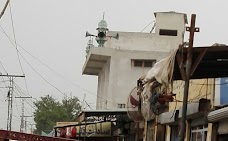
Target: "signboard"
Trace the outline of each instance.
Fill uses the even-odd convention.
[[[56,126],[62,126],[71,125],[78,124],[78,122],[56,122]]]
[[[216,78],[215,83],[215,106],[221,106],[228,105],[228,78]]]
[[[105,122],[103,121],[111,122],[115,122],[117,120],[116,115],[108,115],[104,116],[100,116],[93,117],[91,118],[95,119],[95,122]]]
[[[74,126],[59,128],[60,135],[61,137],[72,138],[79,137],[79,133],[81,137],[110,137],[111,135],[111,122],[103,122],[101,123],[88,123],[88,125]],[[61,124],[63,124],[62,122]],[[68,125],[70,125],[69,123]]]
[[[111,135],[111,122],[102,122],[104,123],[99,123],[91,124],[84,126],[86,125],[82,125],[80,130],[81,132],[81,136],[101,137],[110,137]],[[86,129],[86,133],[85,131]],[[78,133],[79,135],[79,132]]]

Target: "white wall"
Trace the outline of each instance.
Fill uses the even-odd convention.
[[[146,74],[150,68],[142,68],[134,67],[130,64],[132,59],[145,59],[156,60],[158,61],[168,56],[170,52],[178,48],[179,45],[183,43],[183,37],[185,29],[185,15],[177,13],[156,13],[156,28],[155,33],[144,33],[122,32],[112,31],[108,32],[108,36],[115,36],[118,32],[119,36],[119,39],[109,38],[105,45],[105,48],[99,48],[100,51],[102,51],[102,55],[111,56],[107,64],[103,66],[102,70],[98,76],[98,90],[97,105],[97,109],[113,109],[117,108],[117,104],[127,104],[127,99],[130,92],[137,84],[137,81],[141,76]],[[159,29],[171,29],[178,30],[178,36],[169,36],[159,35]]]
[[[159,13],[160,12],[156,13],[156,23],[155,34],[158,35],[159,35],[159,30],[162,29],[167,29],[178,30],[178,37],[181,38],[183,37],[183,34],[185,30],[185,25],[187,21],[185,21],[185,14],[180,13],[166,12],[161,12]]]
[[[150,51],[159,51],[168,52],[173,51],[173,50],[178,48],[179,44],[182,44],[182,37],[172,36],[164,36],[158,35],[154,33],[136,33],[111,31],[107,34],[109,35],[113,35],[113,36],[118,33],[119,35],[119,39],[117,40],[113,38],[110,39],[106,42],[105,47],[109,48],[113,48],[125,50],[131,50]]]
[[[160,12],[162,13],[156,13],[156,24],[155,33],[149,33],[129,32],[110,31],[106,34],[109,36],[114,36],[118,33],[119,34],[119,38],[118,40],[114,38],[108,38],[107,42],[105,43],[105,47],[110,48],[116,48],[124,50],[131,50],[152,51],[160,51],[169,52],[175,49],[181,44],[183,43],[183,41],[185,30],[185,16],[184,14],[176,13],[170,12],[172,13],[164,13]],[[177,30],[178,32],[177,36],[169,36],[159,35],[159,31],[160,29],[164,29]]]
[[[108,94],[107,96],[109,86],[109,82],[110,70],[110,59],[108,59],[107,62],[102,69],[103,70],[99,73],[98,77],[98,81],[97,96],[97,100],[96,109],[107,109],[107,103],[112,101],[110,100],[109,102],[108,98]]]
[[[147,59],[154,60],[154,59],[158,61],[166,57],[170,53],[166,52],[162,52],[150,51],[151,52],[143,51],[134,51],[120,50],[116,50],[110,49],[110,52],[112,52],[110,63],[110,69],[108,64],[104,66],[104,71],[102,71],[99,75],[98,90],[97,105],[97,109],[113,109],[117,108],[118,103],[121,104],[127,104],[127,99],[130,92],[137,84],[137,82],[138,78],[147,73],[151,68],[147,68],[135,67],[131,65],[131,60],[134,59]],[[105,100],[103,99],[107,99],[107,108],[106,105]],[[107,75],[104,77],[105,71]]]

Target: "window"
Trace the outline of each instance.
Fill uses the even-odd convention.
[[[156,60],[132,60],[132,66],[137,67],[153,67],[154,63],[155,65]]]
[[[142,67],[143,65],[143,61],[141,60],[135,60],[134,62],[134,66],[137,67]]]
[[[144,67],[153,67],[154,63],[155,62],[146,60],[145,62],[144,60]]]
[[[207,126],[199,126],[191,128],[191,141],[206,141],[207,137],[207,130],[208,130]]]
[[[118,104],[118,108],[125,108],[125,104]]]
[[[160,29],[159,31],[159,35],[172,36],[177,36],[177,30],[170,30],[164,29]]]

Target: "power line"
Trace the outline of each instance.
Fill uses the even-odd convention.
[[[65,80],[66,80],[72,84],[73,85],[89,93],[90,94],[91,94],[101,99],[106,100],[113,103],[113,102],[109,100],[97,95],[98,94],[95,94],[92,92],[78,85],[67,79],[62,75],[57,72],[46,64],[33,55],[29,52],[23,47],[21,46],[22,45],[16,44],[20,47],[27,53],[36,60],[46,67],[57,75]],[[1,25],[0,24],[0,29],[1,27],[2,31],[9,40],[14,47],[14,45],[12,41],[14,39],[10,38]],[[19,50],[19,54],[20,54],[22,55],[20,51]],[[116,101],[115,103],[117,103]]]
[[[14,39],[15,46],[16,50],[19,63],[21,69],[23,74],[25,75],[25,73],[23,69],[19,54],[18,45],[17,43],[15,31],[13,18],[11,6],[10,2],[9,1],[10,12],[11,22],[13,31]],[[26,89],[28,93],[29,93],[26,79],[24,78]]]
[[[88,107],[89,105],[89,107],[92,111],[93,109],[87,102],[86,100],[85,102]]]
[[[3,69],[3,70],[7,75],[7,72],[3,65],[1,61],[0,60],[0,64]]]
[[[26,129],[25,121],[24,117],[25,118],[24,112],[25,114],[25,108],[24,103],[25,99],[29,98],[33,98],[31,97],[24,97],[20,96],[18,97],[14,97],[17,98],[21,98],[22,100],[22,107],[21,105],[22,108],[21,119],[20,132],[24,132],[25,128]]]
[[[24,58],[20,52],[19,53],[24,61],[28,64],[33,71],[39,76],[47,83],[57,90],[58,91],[65,96],[67,95],[65,94],[55,86],[45,79],[42,75],[38,73],[28,61]]]
[[[0,74],[0,76],[4,77],[2,76],[4,76],[9,78],[10,82],[9,90],[7,94],[8,102],[8,110],[7,125],[7,130],[11,131],[12,119],[13,109],[13,105],[12,107],[13,103],[13,96],[14,88],[13,84],[14,78],[20,77],[24,77],[25,76],[15,75],[4,75]]]
[[[141,32],[142,32],[149,26],[153,23],[155,22],[155,20],[151,22],[147,25],[147,26],[142,29]]]
[[[34,107],[35,106],[32,106],[25,98],[26,103],[33,109],[36,110]],[[18,90],[16,91],[22,95],[23,93],[19,91],[18,87],[20,86],[16,86],[15,89],[16,90]],[[30,96],[30,95],[29,94],[29,96]],[[37,100],[37,99],[36,98],[36,100]]]
[[[62,75],[57,72],[46,64],[33,55],[29,52],[23,47],[17,43],[17,45],[21,48],[32,57],[46,67],[57,75],[65,80],[66,80],[72,84],[73,85],[85,91],[86,92],[95,96],[98,98],[105,100],[114,104],[118,103],[111,100],[107,99],[97,95],[97,94],[94,93],[78,85],[67,79]],[[14,47],[15,47],[14,43],[11,41],[13,40],[5,31],[1,25],[0,24],[0,29],[1,27],[2,31]],[[28,65],[28,61],[26,60],[25,59],[22,55],[20,51],[18,49],[18,53],[21,55],[22,59],[26,61]],[[43,79],[43,78],[39,73],[38,75]],[[32,66],[30,65],[29,65],[30,67]],[[65,93],[64,96],[66,96]],[[55,85],[54,87],[56,88]],[[61,93],[63,94],[62,91]]]
[[[0,64],[6,74],[8,74],[1,61],[0,60]],[[2,75],[2,79],[6,87],[7,87],[6,83],[5,82],[4,77]]]
[[[24,95],[27,96],[31,96],[29,94],[25,94],[27,93],[21,88],[20,88],[18,84],[14,82],[15,88],[19,93]]]
[[[30,69],[31,67],[33,71],[38,75],[46,82],[53,87],[58,91],[64,95],[65,97],[66,95],[65,94],[52,84],[46,80],[43,76],[38,73],[32,66],[23,56],[19,51],[17,48],[17,44],[18,45],[16,41],[15,40],[15,44],[10,40],[12,40],[5,31],[1,25],[0,26],[0,27],[5,35],[6,35],[9,40],[14,47],[16,48],[18,56],[18,60],[20,58],[19,55],[20,54],[22,58],[30,67]],[[21,68],[23,72],[24,72],[22,68],[22,65]],[[27,85],[27,83],[25,84]],[[27,88],[27,86],[25,87]]]
[[[13,30],[14,41],[15,45],[14,43],[16,49],[17,55],[21,70],[22,70],[23,76],[25,74],[21,63],[19,54],[18,53],[19,51],[18,50],[16,36],[15,32],[14,23],[13,19],[11,5],[9,1],[10,16],[11,18],[12,31]]]

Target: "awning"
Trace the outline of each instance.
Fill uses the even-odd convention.
[[[192,58],[192,62],[193,62],[191,70],[191,79],[213,78],[226,77],[228,76],[228,50],[228,46],[209,46],[205,47],[193,47]],[[183,49],[179,49],[176,55],[173,77],[174,80],[184,80],[185,76],[185,65],[187,53],[187,48],[181,48]]]
[[[228,107],[224,107],[226,108],[223,108],[213,111],[208,114],[207,118],[209,122],[215,122],[228,118]]]

